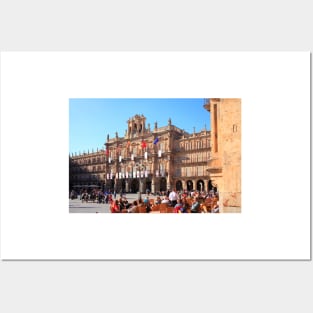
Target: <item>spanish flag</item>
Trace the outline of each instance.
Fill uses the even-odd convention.
[[[146,142],[143,140],[141,144],[143,150],[144,149],[148,146],[147,145]]]

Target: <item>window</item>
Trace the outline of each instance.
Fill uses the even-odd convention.
[[[179,168],[178,167],[175,171],[175,175],[176,177],[180,177],[181,175],[181,169]]]
[[[203,176],[203,167],[201,166],[200,165],[197,169],[197,173],[198,171],[197,175],[199,176]]]
[[[191,167],[186,167],[186,175],[187,177],[191,176]]]

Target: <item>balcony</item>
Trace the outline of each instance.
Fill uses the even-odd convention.
[[[216,158],[213,158],[208,161],[208,167],[207,171],[210,173],[218,173],[222,172],[222,163],[220,159]]]

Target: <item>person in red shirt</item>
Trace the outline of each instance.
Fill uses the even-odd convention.
[[[174,213],[181,213],[181,209],[183,208],[182,200],[180,199],[178,199],[178,203],[175,205],[174,209]]]
[[[112,201],[110,209],[111,209],[111,213],[120,213],[119,201],[117,200],[113,201]]]

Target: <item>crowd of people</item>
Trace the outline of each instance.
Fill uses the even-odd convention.
[[[73,189],[70,194],[70,199],[79,198],[83,202],[92,202],[110,204],[110,211],[113,213],[133,213],[138,212],[138,208],[144,207],[144,212],[149,213],[153,210],[153,205],[165,204],[169,207],[172,207],[174,213],[219,213],[219,201],[218,193],[213,191],[207,192],[200,192],[195,190],[191,191],[184,190],[180,191],[173,190],[169,190],[160,194],[155,197],[153,202],[150,202],[150,192],[146,194],[145,200],[140,199],[128,202],[127,198],[121,191],[118,200],[117,198],[116,192],[107,191],[103,191],[99,189],[94,189],[88,192],[86,189],[82,189],[78,195]],[[209,208],[208,207],[207,203],[212,203]]]
[[[110,207],[112,213],[134,213],[138,212],[138,207],[144,208],[144,213],[150,213],[153,209],[154,206],[158,206],[160,204],[167,204],[167,206],[173,208],[173,213],[219,213],[219,207],[218,194],[213,192],[206,193],[195,191],[190,193],[186,192],[178,192],[174,189],[163,196],[156,196],[153,202],[150,202],[149,196],[147,195],[144,200],[140,199],[129,203],[126,197],[121,197],[118,199],[112,201]],[[206,204],[208,199],[210,199],[210,203],[213,203],[212,207],[208,208]]]
[[[100,189],[93,189],[89,191],[86,189],[81,189],[79,193],[74,190],[73,189],[70,193],[70,199],[77,199],[77,198],[83,202],[87,202],[106,203],[106,204],[111,203],[111,202],[114,195],[109,191],[103,191]]]
[[[144,201],[141,199],[135,200],[132,202],[128,202],[127,197],[123,197],[115,200],[112,200],[110,207],[111,213],[134,213],[138,212],[139,207],[143,207],[145,212],[145,213],[149,213],[151,211],[151,207],[150,203],[146,201],[146,198]]]

